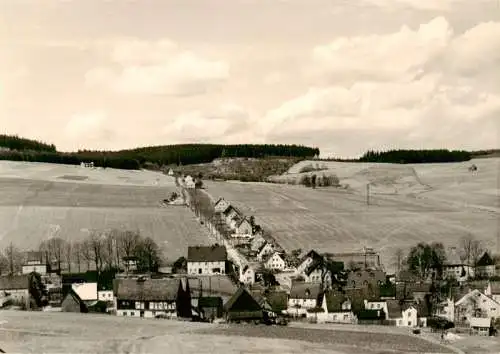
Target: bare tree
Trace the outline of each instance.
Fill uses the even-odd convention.
[[[46,262],[51,266],[53,262],[57,262],[57,268],[61,271],[61,266],[64,256],[65,251],[66,241],[58,237],[53,237],[49,239],[42,241],[40,245],[39,250],[45,253]]]
[[[82,254],[82,243],[78,242],[74,242],[72,245],[71,249],[71,253],[72,261],[73,259],[76,263],[77,269],[79,273],[81,272]]]
[[[394,264],[396,271],[396,273],[398,276],[401,271],[404,263],[404,252],[401,248],[397,248],[394,252]]]
[[[66,242],[64,246],[63,254],[65,262],[67,265],[68,272],[71,273],[71,267],[73,259],[73,246],[72,242]]]
[[[9,262],[6,256],[2,253],[0,253],[0,274],[1,276],[4,272],[4,270],[9,270]]]
[[[104,238],[102,233],[97,231],[91,231],[90,235],[85,240],[83,244],[84,256],[89,262],[93,262],[96,270],[98,274],[102,271],[103,255],[103,238]]]
[[[476,274],[476,272],[477,264],[480,258],[483,254],[484,253],[484,249],[481,243],[481,241],[477,240],[473,240],[472,244],[471,245],[471,255],[472,265],[474,270],[474,274]]]
[[[23,258],[22,254],[18,248],[14,246],[12,242],[7,247],[5,250],[4,254],[7,261],[9,274],[13,275],[14,274],[20,271],[22,267]]]
[[[134,255],[134,251],[139,243],[140,239],[140,235],[138,231],[130,231],[128,230],[121,233],[118,237],[118,246],[119,252],[122,257],[130,257]]]
[[[460,244],[461,258],[468,266],[472,266],[475,271],[475,269],[478,261],[484,252],[484,249],[480,241],[475,239],[473,236],[469,235],[469,236],[464,237],[460,240]]]
[[[115,261],[115,244],[114,233],[110,232],[109,232],[105,234],[104,235],[102,242],[102,260],[106,268],[107,269],[111,269],[114,267]]]

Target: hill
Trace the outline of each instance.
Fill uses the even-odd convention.
[[[4,249],[10,242],[22,249],[38,248],[40,241],[56,235],[66,240],[80,240],[87,236],[90,229],[102,230],[113,228],[133,230],[139,230],[144,237],[152,237],[160,246],[163,253],[172,261],[187,253],[187,245],[192,244],[208,244],[207,232],[195,219],[188,209],[182,206],[163,207],[161,201],[176,189],[173,178],[156,172],[107,169],[92,169],[75,166],[39,163],[0,161],[0,189],[2,193],[0,200],[0,225],[4,226],[0,232],[0,247]]]
[[[461,237],[471,235],[483,241],[486,248],[495,249],[500,215],[498,200],[499,187],[497,183],[500,159],[493,158],[457,163],[403,165],[364,163],[322,162],[323,172],[336,174],[344,188],[321,187],[314,189],[296,185],[286,185],[262,183],[205,182],[207,190],[214,198],[223,197],[239,206],[244,213],[255,216],[257,222],[270,231],[282,246],[289,251],[298,248],[333,252],[358,250],[364,246],[373,247],[381,252],[382,260],[389,269],[396,248],[407,248],[420,241],[428,242],[438,240],[449,246],[456,244]],[[303,161],[291,168],[283,179],[295,174],[303,167],[316,161]],[[370,188],[370,200],[367,206],[366,184],[369,180],[373,184]],[[472,173],[468,168],[473,162],[479,169]]]
[[[154,146],[115,151],[98,151],[84,150],[69,153],[57,151],[55,146],[32,140],[13,136],[1,135],[0,140],[0,160],[27,161],[78,165],[82,162],[93,162],[95,166],[123,169],[136,169],[145,168],[158,170],[167,165],[183,165],[208,163],[218,158],[262,158],[270,156],[279,156],[299,158],[305,158],[319,155],[319,149],[296,145],[278,145],[266,144],[262,145],[248,144],[232,145],[210,144],[189,144]]]

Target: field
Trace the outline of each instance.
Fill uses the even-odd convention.
[[[107,169],[85,169],[78,166],[0,161],[0,247],[4,247],[11,242],[21,249],[37,248],[41,240],[55,235],[68,240],[78,240],[88,235],[88,229],[101,229],[118,228],[139,230],[144,237],[150,236],[156,240],[170,261],[186,254],[188,244],[205,244],[209,241],[206,236],[207,231],[197,222],[188,208],[181,206],[162,207],[160,201],[176,189],[173,178],[158,173],[147,171],[131,171]]]
[[[451,353],[449,349],[419,338],[400,334],[353,331],[304,328],[286,328],[248,325],[234,326],[135,318],[123,318],[114,316],[82,314],[2,311],[0,315],[0,348],[7,353],[168,353],[293,353],[368,354]]]
[[[327,165],[329,172],[337,174],[341,183],[350,185],[348,189],[326,188],[313,189],[295,185],[228,182],[206,182],[207,192],[216,198],[222,196],[236,205],[247,215],[254,215],[257,223],[270,230],[279,243],[287,250],[299,248],[306,250],[313,248],[322,251],[337,252],[359,250],[364,246],[373,247],[381,252],[382,261],[390,269],[395,248],[406,249],[420,241],[441,241],[447,246],[456,245],[460,237],[472,235],[483,241],[484,245],[490,249],[495,249],[500,217],[498,174],[500,170],[500,158],[474,160],[467,163],[412,165],[391,165],[326,162],[319,162],[320,165]],[[366,181],[373,182],[368,206],[366,195]],[[290,169],[289,174],[299,171],[301,166],[310,162],[302,162]],[[469,172],[468,168],[473,162],[479,167],[476,173]]]

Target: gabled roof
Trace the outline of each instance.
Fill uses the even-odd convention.
[[[1,276],[0,279],[0,290],[18,290],[29,289],[29,279],[28,275],[14,275],[10,276]]]
[[[97,283],[73,283],[72,286],[73,291],[79,296],[81,300],[86,301],[93,300],[97,300],[98,296]]]
[[[304,282],[293,282],[290,293],[290,298],[301,299],[318,299],[321,292],[321,286],[320,284]]]
[[[231,296],[236,292],[238,287],[232,282],[228,276],[224,275],[215,275],[211,276],[207,275],[201,275],[194,277],[188,277],[188,279],[191,295],[194,298],[199,298],[201,289],[202,296],[219,296],[227,298]]]
[[[342,305],[344,302],[349,300],[347,296],[346,296],[340,292],[336,291],[332,291],[325,293],[325,299],[328,312],[341,312],[342,310]]]
[[[79,304],[80,310],[80,312],[84,313],[88,312],[88,308],[86,304],[85,303],[73,289],[70,289],[68,293],[64,296],[63,303],[69,295],[71,297]]]
[[[396,318],[401,318],[402,316],[402,312],[410,307],[411,305],[405,302],[401,302],[398,300],[386,300],[387,307],[388,313],[389,318],[393,319]]]
[[[300,259],[300,263],[303,263],[306,259],[311,258],[312,258],[314,262],[314,260],[323,260],[323,257],[318,253],[314,250],[311,250]]]
[[[486,251],[477,263],[477,266],[483,267],[486,266],[490,266],[495,265],[495,263],[487,251]]]
[[[227,251],[225,246],[211,245],[213,246],[188,246],[188,253],[187,262],[218,262],[227,260]]]
[[[248,290],[243,287],[239,287],[235,294],[232,296],[224,306],[224,311],[237,311],[235,312],[244,311],[257,311],[261,310],[261,306]]]
[[[283,260],[285,261],[285,257],[283,253],[278,251],[275,251],[265,256],[264,257],[262,261],[264,262],[264,263],[268,261],[276,254]]]
[[[270,242],[266,240],[258,249],[257,251],[258,255],[267,245],[269,245],[273,246],[271,242],[270,244]]]
[[[243,217],[238,220],[240,221],[237,221],[236,226],[237,227],[241,226],[246,220],[250,225],[250,222],[248,218],[247,217]]]
[[[126,278],[128,279],[115,279],[115,289],[114,294],[119,300],[146,301],[172,301],[176,300],[180,280],[175,278],[157,279],[147,279],[143,280]]]
[[[281,313],[282,310],[287,310],[288,295],[286,292],[282,291],[270,291],[266,296],[267,301],[270,305],[273,311],[277,313]]]
[[[38,261],[43,262],[43,252],[39,251],[28,251],[25,253],[26,257],[25,257],[26,262],[31,262]]]

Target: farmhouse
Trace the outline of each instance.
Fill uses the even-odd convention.
[[[214,205],[214,209],[216,213],[222,213],[226,211],[229,208],[230,204],[229,202],[222,197],[220,197],[216,202]]]
[[[300,260],[299,264],[296,269],[297,274],[303,274],[306,270],[309,267],[314,263],[322,263],[324,259],[324,258],[315,251],[311,250]]]
[[[447,250],[447,260],[443,268],[443,276],[446,278],[453,278],[460,282],[463,282],[470,278],[474,276],[474,268],[471,263],[468,263],[467,260],[462,260],[458,251],[456,247],[452,247]]]
[[[417,309],[411,304],[401,303],[397,300],[387,300],[387,315],[386,319],[394,321],[396,326],[401,327],[416,327],[419,325]]]
[[[312,309],[318,307],[321,300],[321,288],[320,284],[301,282],[293,282],[292,285],[288,302],[288,313],[293,316],[300,317],[307,317],[307,310]]]
[[[30,301],[29,286],[30,281],[28,275],[10,275],[6,276],[0,276],[0,293],[4,296],[19,304],[24,304],[28,305]]]
[[[245,218],[241,218],[238,222],[236,222],[234,227],[237,234],[242,235],[247,235],[251,236],[252,234],[252,226],[248,218],[244,217]]]
[[[471,318],[477,317],[490,318],[496,318],[500,317],[500,303],[489,297],[477,289],[476,289],[469,292],[455,303],[455,323],[459,326],[470,326],[471,322]]]
[[[485,290],[485,294],[497,302],[500,303],[500,282],[496,281],[496,282],[489,281],[487,286]]]
[[[287,265],[286,263],[286,259],[283,253],[276,251],[270,254],[269,254],[263,258],[264,267],[268,269],[277,270],[283,270],[285,269]]]
[[[478,261],[476,265],[476,275],[479,277],[487,278],[492,277],[496,275],[496,265],[494,261],[487,251],[485,252],[481,258]]]
[[[64,297],[61,304],[61,312],[67,312],[86,313],[88,312],[88,308],[84,301],[80,297],[76,291],[72,287]]]
[[[29,251],[25,253],[25,257],[24,262],[22,266],[22,274],[29,274],[35,272],[41,275],[45,275],[48,273],[48,269],[47,265],[43,261],[43,252],[35,251]]]
[[[198,307],[198,299],[202,297],[214,297],[214,296],[222,298],[224,304],[226,302],[234,295],[238,288],[227,275],[198,275],[194,277],[188,276],[187,281],[189,285],[191,302],[193,307]]]
[[[229,322],[240,321],[244,321],[261,320],[264,316],[263,311],[260,305],[257,301],[244,287],[240,287],[230,300],[224,305],[224,309],[226,320]]]
[[[266,256],[273,253],[275,250],[275,246],[271,243],[267,241],[265,241],[260,247],[257,251],[257,255],[256,257],[258,261],[263,261],[265,256]]]
[[[161,315],[173,318],[177,317],[177,305],[176,303],[178,290],[181,284],[179,279],[148,279],[141,278],[137,279],[115,279],[114,284],[114,291],[116,304],[115,306],[117,316],[150,317],[149,318]]]
[[[338,292],[328,292],[323,295],[321,303],[321,307],[322,311],[318,311],[314,313],[308,313],[308,317],[314,316],[318,323],[356,323],[356,317],[352,310],[351,303],[350,299],[344,295]]]
[[[222,317],[223,313],[223,301],[221,297],[202,297],[198,299],[198,309],[202,317],[202,318],[211,320]]]
[[[214,245],[212,246],[192,246],[188,247],[187,268],[187,273],[190,274],[209,275],[218,274],[225,274],[227,259],[227,251],[225,246]]]
[[[244,216],[241,211],[240,211],[236,208],[234,206],[230,205],[226,210],[222,212],[223,218],[224,216],[225,223],[233,228],[234,228],[235,223],[235,219],[239,220],[243,218]]]
[[[348,273],[347,283],[347,287],[352,288],[361,288],[370,289],[374,290],[379,288],[379,287],[386,282],[386,277],[384,272],[380,270],[375,270],[361,269],[363,270],[352,271]]]

